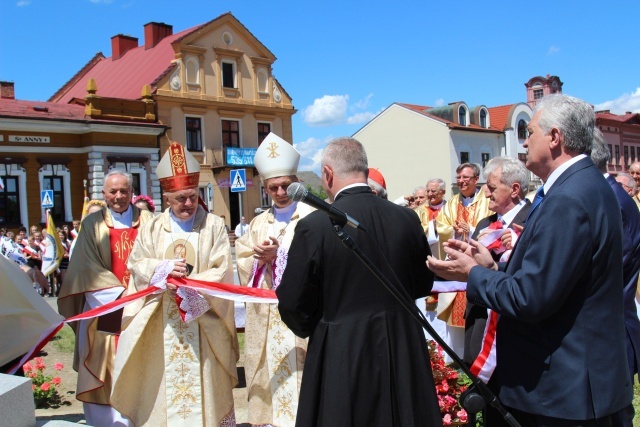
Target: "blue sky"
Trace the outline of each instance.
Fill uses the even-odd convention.
[[[143,25],[151,21],[168,23],[177,32],[211,20],[222,13],[231,12],[278,57],[272,72],[292,98],[298,112],[293,119],[294,144],[303,156],[300,169],[318,171],[319,151],[334,137],[353,134],[378,113],[395,102],[435,106],[462,100],[471,106],[482,104],[492,107],[526,100],[524,83],[535,75],[557,75],[564,83],[563,92],[617,113],[640,112],[640,29],[637,23],[637,4],[631,1],[543,1],[529,2],[497,1],[357,1],[211,0],[207,1],[77,0],[0,0],[2,20],[0,28],[0,80],[14,81],[17,99],[46,100],[98,52],[111,56],[110,37],[122,33],[143,39]]]

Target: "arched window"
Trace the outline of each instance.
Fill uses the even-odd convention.
[[[519,139],[526,139],[527,137],[527,128],[526,130],[527,123],[522,119],[520,120],[519,120],[517,128],[518,136]]]
[[[459,124],[463,126],[466,126],[466,109],[462,106],[460,106],[459,109],[458,113],[459,115]]]
[[[486,110],[482,109],[481,108],[479,116],[480,120],[480,126],[483,128],[487,128],[487,117]]]

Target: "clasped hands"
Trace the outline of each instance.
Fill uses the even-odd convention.
[[[443,249],[447,256],[447,260],[439,260],[431,256],[427,256],[427,265],[429,269],[439,276],[445,279],[457,281],[466,282],[470,271],[474,267],[479,265],[488,268],[497,270],[497,266],[487,248],[475,240],[471,240],[469,243],[453,239],[451,239],[443,244]]]
[[[254,257],[258,262],[259,266],[261,266],[268,262],[271,262],[276,259],[277,255],[277,251],[279,247],[279,242],[277,238],[269,236],[269,240],[265,240],[262,244],[258,244],[253,247],[254,253]]]

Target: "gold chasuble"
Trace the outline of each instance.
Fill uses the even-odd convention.
[[[83,220],[73,255],[68,268],[58,301],[59,312],[66,318],[79,314],[90,309],[84,294],[104,291],[110,289],[122,294],[129,285],[130,275],[126,265],[140,225],[151,218],[152,214],[132,206],[133,227],[115,229],[109,209],[104,209],[88,216]],[[74,369],[78,372],[77,399],[84,402],[108,405],[112,387],[114,358],[116,351],[117,337],[120,331],[122,311],[117,311],[97,318],[70,324],[76,333],[76,349],[74,355]]]
[[[234,306],[232,301],[206,296],[197,297],[206,305],[204,314],[186,323],[181,319],[176,300],[175,292],[167,290],[147,297],[124,307],[123,328],[118,345],[111,405],[138,426],[160,427],[165,426],[235,426],[235,416],[232,389],[237,383],[236,363],[238,359],[238,348],[234,318]],[[233,283],[233,269],[229,242],[223,220],[198,206],[191,233],[172,233],[169,209],[151,220],[140,230],[129,260],[133,283],[124,295],[137,292],[148,287],[156,269],[169,259],[184,258],[190,271],[188,278],[214,282]]]
[[[440,211],[436,219],[436,229],[438,233],[440,253],[443,257],[445,253],[442,249],[442,244],[452,238],[460,240],[467,241],[473,232],[473,230],[480,220],[494,213],[488,209],[489,201],[482,190],[477,190],[475,195],[470,204],[465,207],[462,202],[461,195],[459,194],[454,195],[444,206]],[[464,327],[465,323],[464,319],[466,304],[466,292],[457,292],[453,293],[441,293],[438,297],[438,306],[437,310],[438,316],[441,320],[445,320],[450,326]],[[459,234],[455,233],[453,225],[461,221],[466,222],[471,227],[469,233]]]
[[[307,340],[295,336],[282,321],[276,304],[266,304],[246,303],[245,349],[245,370],[249,402],[249,422],[255,425],[270,424],[281,427],[294,426],[297,412],[300,387],[307,346]],[[251,222],[249,232],[236,241],[236,257],[240,282],[244,286],[275,290],[285,268],[288,250],[292,240],[297,222],[313,210],[306,204],[298,203],[289,222],[285,225],[274,220],[273,208],[255,218]],[[259,268],[254,257],[253,245],[269,240],[269,236],[278,237],[280,244],[276,260]]]

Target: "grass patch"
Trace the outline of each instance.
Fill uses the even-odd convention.
[[[237,334],[239,346],[239,350],[240,354],[244,354],[245,340],[245,334],[244,332],[240,333],[240,332]]]
[[[638,382],[638,376],[636,375],[634,382],[634,391],[633,404],[635,411],[635,415],[633,421],[633,427],[640,427],[640,385]]]
[[[66,325],[51,339],[54,346],[60,351],[66,353],[73,353],[75,344],[75,335],[73,331],[70,326]]]

